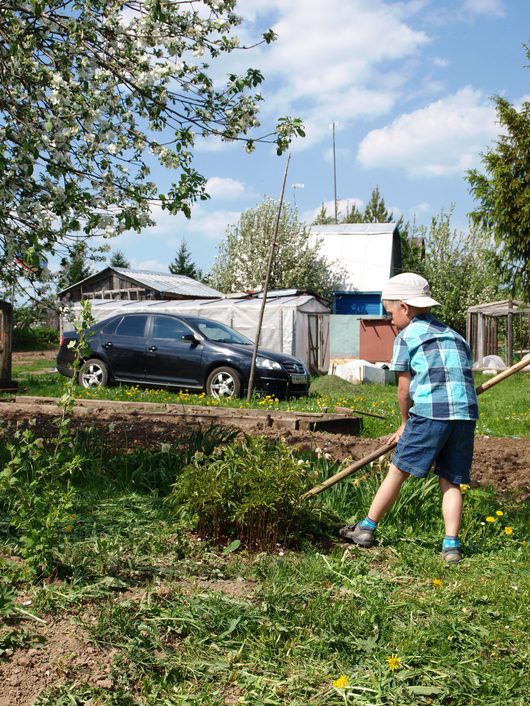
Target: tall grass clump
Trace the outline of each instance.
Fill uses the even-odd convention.
[[[194,518],[201,536],[219,543],[235,539],[248,549],[272,550],[279,541],[286,541],[289,536],[312,512],[310,505],[300,503],[300,497],[315,481],[316,475],[311,469],[309,462],[302,459],[289,446],[282,442],[273,444],[263,437],[246,437],[229,445],[219,446],[209,455],[199,452],[195,453],[192,461],[183,471],[174,487],[169,499],[173,506],[182,514]]]

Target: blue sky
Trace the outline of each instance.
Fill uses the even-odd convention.
[[[324,201],[333,214],[332,122],[336,122],[337,197],[342,207],[356,202],[362,208],[376,184],[395,215],[427,224],[440,209],[455,206],[454,226],[464,230],[473,203],[464,177],[467,169],[480,165],[480,153],[493,143],[498,133],[491,96],[500,93],[516,105],[530,98],[530,73],[523,44],[530,42],[530,0],[252,0],[241,0],[236,11],[245,19],[237,33],[243,43],[253,44],[258,35],[272,25],[279,39],[271,45],[237,53],[215,68],[216,75],[253,66],[264,72],[262,127],[271,126],[277,116],[290,114],[303,118],[308,137],[293,144],[285,199],[296,204],[301,218],[309,223]],[[195,206],[191,220],[155,211],[156,226],[139,234],[125,234],[110,241],[111,250],[121,249],[135,268],[165,271],[184,237],[195,263],[206,272],[211,268],[227,225],[236,223],[241,212],[260,203],[264,196],[279,197],[286,157],[277,157],[270,146],[262,145],[250,156],[239,145],[209,142],[197,145],[195,167],[208,178],[211,199]],[[154,175],[162,192],[172,177],[157,170]]]

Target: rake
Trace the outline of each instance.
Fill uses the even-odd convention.
[[[371,453],[340,471],[302,495],[300,499],[305,500],[321,493],[339,482],[356,471],[394,449],[398,442],[394,442],[382,446],[376,449]],[[477,395],[481,394],[530,364],[530,355],[526,357],[476,388]]]

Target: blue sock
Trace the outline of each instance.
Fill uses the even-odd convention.
[[[460,542],[457,536],[452,536],[446,535],[444,538],[442,546],[442,550],[446,550],[452,548],[456,548],[460,547]]]
[[[378,527],[377,526],[378,523],[373,521],[367,516],[359,523],[359,528],[364,529],[374,530]]]

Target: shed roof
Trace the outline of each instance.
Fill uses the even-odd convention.
[[[71,290],[98,278],[107,271],[114,271],[134,283],[162,294],[176,294],[196,298],[217,298],[223,296],[221,292],[191,278],[183,275],[176,275],[169,273],[140,270],[110,266],[58,292],[58,296],[63,296]]]
[[[491,302],[472,306],[467,309],[467,313],[480,313],[489,316],[504,316],[510,313],[517,314],[530,313],[530,306],[524,302],[519,300],[501,300],[503,301]]]
[[[321,240],[321,252],[329,261],[337,263],[344,273],[342,287],[345,291],[380,291],[393,272],[395,238],[398,232],[396,223],[359,223],[351,224],[316,225],[311,227],[312,237]]]

